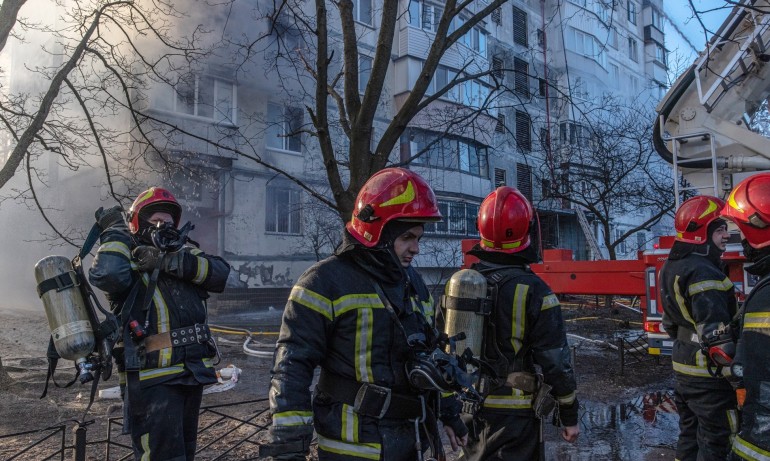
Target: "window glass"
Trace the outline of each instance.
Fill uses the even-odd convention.
[[[270,232],[300,235],[301,223],[301,211],[300,194],[299,190],[294,187],[288,186],[278,186],[268,185],[266,192],[266,204],[265,231]]]

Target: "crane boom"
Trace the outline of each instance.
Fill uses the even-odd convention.
[[[740,0],[692,65],[677,79],[657,107],[658,119],[654,125],[653,138],[655,149],[663,159],[672,164],[678,209],[681,192],[687,190],[724,197],[741,177],[735,178],[736,174],[770,169],[770,113],[767,108],[770,89],[770,0]]]

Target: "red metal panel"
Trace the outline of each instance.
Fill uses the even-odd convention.
[[[551,288],[556,294],[618,295],[639,296],[645,296],[645,262],[641,260],[601,261],[547,261],[541,264],[534,264],[530,266]]]

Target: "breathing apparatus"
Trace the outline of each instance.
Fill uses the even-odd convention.
[[[487,299],[487,285],[485,277],[475,270],[463,269],[452,275],[445,288],[445,293],[441,298],[440,304],[445,317],[443,331],[440,335],[439,347],[417,362],[418,366],[408,373],[410,380],[419,380],[432,383],[444,392],[453,391],[457,392],[464,405],[476,408],[480,405],[482,398],[477,390],[483,364],[480,359],[482,350],[485,321],[490,309]],[[439,375],[442,379],[430,378]]]
[[[62,256],[48,256],[40,260],[34,267],[38,293],[43,303],[51,332],[51,337],[47,354],[49,364],[45,387],[41,399],[47,394],[49,380],[53,379],[54,383],[57,387],[70,387],[78,378],[82,385],[92,381],[91,404],[100,378],[108,380],[112,372],[112,362],[111,353],[119,335],[119,325],[116,317],[101,306],[85,276],[82,265],[82,260],[92,249],[103,229],[97,222],[91,229],[79,253],[71,260]],[[75,361],[76,377],[65,385],[61,386],[57,383],[54,374],[59,358]],[[104,316],[104,320],[100,319],[99,312]]]

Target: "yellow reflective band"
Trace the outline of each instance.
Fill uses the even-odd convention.
[[[366,308],[370,309],[375,308],[384,308],[382,301],[377,294],[351,294],[338,298],[332,302],[332,311],[338,316],[352,310]]]
[[[140,441],[142,449],[142,454],[141,461],[150,461],[150,456],[149,437],[149,433],[146,433],[141,436]]]
[[[518,242],[509,243],[505,243],[501,244],[500,248],[503,249],[511,249],[519,247],[522,243],[522,241],[516,241]],[[496,248],[494,244],[494,242],[482,238],[480,242],[484,246],[491,248]]]
[[[359,415],[355,412],[353,407],[343,403],[342,407],[341,424],[341,437],[343,441],[357,443],[359,442],[358,432],[359,426]]]
[[[524,284],[517,284],[515,290],[512,307],[511,334],[511,343],[513,348],[516,353],[521,349],[523,339],[525,334],[526,318],[526,303],[529,286]]]
[[[432,295],[430,299],[428,302],[421,302],[424,316],[426,317],[429,323],[432,323],[432,319],[434,315],[434,309]]]
[[[760,448],[750,443],[743,439],[738,435],[735,436],[732,451],[742,459],[754,461],[770,461],[770,452]]]
[[[318,434],[318,449],[326,452],[374,460],[379,460],[381,452],[381,444],[377,443],[352,443],[331,439]]]
[[[488,408],[509,409],[527,409],[532,407],[532,394],[525,394],[524,392],[517,389],[512,389],[511,395],[490,395],[483,401],[483,406]]]
[[[738,433],[739,427],[739,420],[738,411],[734,409],[730,409],[732,410],[727,410],[727,417],[731,435],[730,436],[731,440],[734,440],[735,435]]]
[[[117,253],[125,257],[130,260],[131,258],[131,254],[128,247],[125,243],[117,241],[107,242],[101,245],[96,253]]]
[[[559,396],[558,395],[557,400],[560,405],[570,405],[574,403],[576,399],[576,394],[573,392],[569,394],[564,396]]]
[[[728,277],[723,280],[707,280],[691,284],[688,288],[688,292],[690,296],[710,290],[726,291],[732,288],[734,286]]]
[[[541,311],[545,311],[546,310],[554,307],[559,306],[560,303],[559,300],[555,294],[549,294],[543,298],[542,306],[541,307]]]
[[[752,330],[756,329],[758,330],[770,328],[770,313],[760,312],[758,313],[746,313],[744,316],[744,321],[743,328],[747,330]]]
[[[728,201],[729,206],[732,208],[743,214],[744,212],[743,208],[739,205],[735,199],[735,196],[737,189],[733,189],[733,190],[729,196]]]
[[[371,368],[372,356],[371,346],[372,348],[373,323],[374,311],[370,309],[361,309],[357,311],[355,347],[354,356],[356,375],[356,381],[361,382],[373,382],[373,372]]]
[[[709,204],[707,208],[698,218],[699,219],[700,219],[717,210],[718,208],[716,203],[709,199],[708,200]]]
[[[693,330],[695,330],[695,324],[694,320],[691,316],[686,306],[684,298],[681,293],[679,284],[680,276],[675,276],[674,284],[675,299],[679,308],[680,312],[684,319],[686,321],[693,325]]]
[[[163,333],[170,330],[170,317],[168,307],[157,284],[152,295],[153,304],[155,305],[157,322],[156,328],[158,333]],[[159,350],[159,367],[165,367],[171,365],[172,348],[169,347]],[[142,279],[146,288],[149,286],[150,277],[148,273],[142,273]]]
[[[676,362],[673,362],[673,370],[678,373],[691,376],[698,376],[711,377],[711,375],[706,367],[689,365]]]
[[[155,188],[151,188],[142,195],[138,197],[136,201],[135,200],[136,205],[137,203],[136,208],[140,208],[143,202],[152,197]]]
[[[208,274],[209,270],[209,262],[206,258],[200,257],[196,257],[197,263],[197,270],[196,275],[192,281],[192,282],[196,284],[200,284],[204,282]]]
[[[140,381],[169,376],[182,373],[184,370],[184,364],[179,364],[173,366],[140,371]]]
[[[408,181],[406,189],[402,193],[395,197],[379,205],[380,207],[384,207],[404,204],[412,202],[415,198],[415,194],[413,185],[411,181]]]
[[[273,414],[272,419],[273,425],[278,426],[288,426],[309,425],[313,423],[313,416],[312,411],[300,410],[296,410],[294,411],[290,411],[280,412]]]
[[[325,297],[308,289],[298,286],[294,286],[289,296],[289,300],[308,308],[322,315],[330,321],[334,319],[334,314],[331,301]]]

